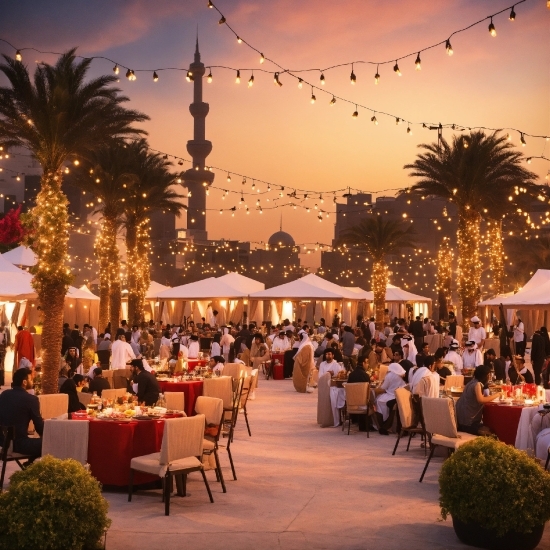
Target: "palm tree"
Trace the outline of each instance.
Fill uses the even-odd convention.
[[[35,70],[33,82],[25,65],[21,62],[4,55],[0,70],[8,80],[10,86],[0,87],[0,144],[5,148],[19,146],[29,149],[42,166],[43,172],[35,206],[28,217],[33,236],[27,241],[37,256],[37,264],[33,269],[33,281],[44,316],[42,342],[43,389],[45,393],[56,393],[58,385],[59,352],[61,348],[64,300],[71,278],[71,271],[66,263],[68,240],[68,219],[67,200],[61,189],[63,163],[80,159],[99,146],[108,143],[115,136],[136,135],[143,132],[132,125],[147,119],[144,114],[124,108],[122,104],[129,99],[120,95],[118,89],[110,86],[117,78],[113,76],[104,76],[85,82],[85,78],[91,63],[89,58],[76,63],[75,48],[60,56],[55,65],[39,64]]]
[[[443,139],[439,144],[422,144],[418,146],[424,150],[412,164],[408,164],[403,168],[411,170],[409,176],[419,178],[418,182],[404,192],[409,192],[423,196],[438,196],[455,203],[458,209],[458,247],[459,287],[463,324],[466,329],[469,325],[469,320],[475,313],[480,295],[481,274],[482,268],[479,251],[480,243],[480,224],[483,216],[491,217],[492,203],[515,196],[515,187],[532,190],[538,188],[534,183],[536,175],[521,167],[522,153],[513,150],[513,145],[496,132],[488,136],[480,130],[467,135],[453,136],[452,144]]]
[[[128,318],[132,324],[139,324],[143,319],[144,298],[150,283],[150,257],[151,245],[149,231],[149,216],[152,211],[161,210],[179,214],[184,206],[181,201],[184,197],[176,192],[173,187],[177,182],[178,174],[173,174],[168,171],[172,164],[159,154],[151,152],[145,139],[139,139],[128,145],[128,153],[131,165],[129,170],[135,177],[125,204],[125,217],[124,224],[126,231],[127,265],[132,267],[128,270]]]
[[[402,249],[415,246],[415,233],[408,223],[400,220],[393,220],[385,219],[379,215],[374,215],[342,232],[339,240],[343,243],[365,251],[371,256],[373,263],[371,282],[374,295],[374,301],[376,325],[380,331],[383,327],[384,317],[385,299],[389,276],[386,256],[396,254]]]
[[[439,316],[439,320],[448,320],[449,305],[451,301],[453,261],[454,254],[450,244],[450,238],[444,237],[439,247],[437,261],[437,281]]]

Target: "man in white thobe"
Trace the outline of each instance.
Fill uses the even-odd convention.
[[[345,389],[331,386],[330,391],[331,406],[334,420],[334,427],[337,427],[340,423],[340,416],[339,409],[343,408],[345,401]],[[344,367],[338,364],[334,359],[334,355],[332,349],[325,350],[325,360],[319,365],[319,378],[325,374],[330,372],[332,377],[335,377]]]
[[[477,344],[478,348],[482,348],[484,344],[486,337],[486,333],[485,329],[480,325],[481,321],[479,317],[475,316],[471,318],[472,327],[471,325],[468,335],[468,341],[473,341]]]
[[[474,368],[478,366],[483,365],[483,360],[482,355],[475,341],[471,340],[466,343],[465,350],[462,357],[463,368]]]
[[[458,353],[459,343],[457,340],[453,339],[449,347],[449,350],[445,356],[444,361],[452,362],[454,366],[454,374],[458,375],[462,374],[463,364],[462,356]]]
[[[131,346],[127,343],[124,335],[119,335],[116,340],[112,343],[111,352],[111,370],[120,369],[124,369],[128,368],[126,363],[136,358],[136,356]]]

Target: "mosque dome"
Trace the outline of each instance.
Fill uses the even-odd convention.
[[[291,235],[281,230],[271,235],[268,241],[268,244],[273,247],[279,246],[288,247],[295,247],[295,241]]]

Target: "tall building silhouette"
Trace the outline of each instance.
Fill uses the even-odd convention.
[[[195,242],[207,241],[206,222],[206,190],[213,183],[214,174],[206,169],[205,162],[212,149],[212,143],[205,139],[205,119],[209,111],[209,104],[202,101],[203,82],[205,67],[200,58],[199,45],[197,37],[194,62],[190,64],[188,78],[193,81],[194,93],[193,103],[190,104],[189,110],[194,119],[194,134],[193,139],[187,142],[187,151],[192,156],[193,167],[184,173],[183,183],[190,193],[188,201],[187,220],[187,237],[192,237]]]

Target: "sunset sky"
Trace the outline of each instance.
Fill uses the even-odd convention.
[[[414,57],[399,62],[401,78],[392,71],[393,63],[380,67],[381,82],[374,85],[376,66],[356,64],[357,85],[350,85],[350,66],[324,72],[327,93],[315,92],[317,103],[310,104],[311,88],[298,89],[295,79],[282,74],[283,87],[274,86],[272,74],[259,73],[259,69],[278,70],[268,62],[260,66],[258,54],[238,42],[225,25],[218,25],[219,13],[207,8],[207,0],[93,0],[5,0],[2,4],[0,36],[19,48],[33,47],[43,51],[60,52],[77,45],[79,55],[106,56],[134,69],[151,69],[130,83],[121,73],[120,87],[131,99],[130,106],[148,114],[152,120],[145,125],[151,147],[189,159],[185,146],[192,137],[192,119],[187,108],[192,99],[192,88],[181,71],[161,71],[158,83],[152,80],[152,68],[187,67],[192,60],[198,25],[201,55],[205,65],[224,65],[241,70],[241,84],[235,84],[235,71],[212,68],[214,81],[205,85],[204,101],[210,104],[206,135],[214,145],[207,163],[249,176],[244,187],[236,176],[228,185],[225,172],[216,172],[215,187],[250,191],[252,177],[285,186],[324,192],[348,187],[390,195],[411,182],[402,166],[414,160],[418,144],[435,140],[437,134],[414,125],[409,136],[404,125],[396,126],[395,119],[377,115],[378,125],[371,123],[372,112],[360,109],[358,119],[351,118],[356,106],[340,102],[328,107],[333,93],[363,105],[416,122],[455,123],[466,126],[513,127],[531,134],[550,135],[550,11],[543,0],[531,0],[516,6],[516,21],[508,21],[508,11],[494,18],[497,36],[490,37],[487,21],[451,39],[454,55],[449,58],[443,45],[422,54],[422,71],[414,71]],[[512,4],[502,0],[471,1],[395,0],[301,0],[215,0],[228,22],[246,40],[287,69],[318,68],[356,60],[391,60],[446,39],[453,32]],[[248,215],[208,212],[209,237],[264,241],[277,229],[282,212],[284,229],[293,235],[297,243],[331,242],[333,234],[334,215],[320,223],[313,213],[287,207]],[[526,137],[525,156],[550,155],[550,141]],[[220,191],[210,192],[208,207],[215,209],[237,205],[240,195],[231,195],[222,202]],[[36,61],[54,62],[57,56],[23,51],[24,61],[31,69]],[[95,60],[90,75],[112,74],[112,62]],[[550,162],[535,159],[529,167],[544,181]],[[303,75],[304,79],[319,84],[319,71]],[[13,56],[15,51],[0,41],[0,52]],[[250,69],[256,69],[254,87],[247,88]],[[324,208],[334,210],[332,201],[325,201]],[[519,134],[513,133],[513,142],[519,145]],[[443,134],[450,139],[451,129]]]

